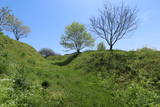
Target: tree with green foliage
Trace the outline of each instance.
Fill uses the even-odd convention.
[[[106,50],[106,47],[104,43],[102,42],[100,42],[97,46],[97,50]]]
[[[66,34],[62,35],[60,44],[66,48],[68,48],[72,50],[76,50],[78,54],[79,53],[81,52],[79,51],[87,47],[91,47],[94,46],[94,41],[95,41],[89,32],[87,32],[87,30],[85,26],[84,25],[77,22],[73,22],[73,23],[65,28],[65,33]]]
[[[7,29],[9,31],[13,33],[15,37],[15,39],[19,41],[22,37],[23,38],[27,37],[27,36],[31,31],[29,27],[24,25],[23,24],[20,20],[13,15],[10,15],[8,18],[8,24],[9,22]]]

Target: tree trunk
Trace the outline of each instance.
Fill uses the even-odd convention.
[[[16,40],[19,41],[20,38],[19,37],[15,35]]]
[[[110,45],[110,51],[114,50],[113,49],[113,45]]]
[[[80,52],[80,50],[77,50],[78,55]]]
[[[19,41],[19,38],[16,38],[17,41]]]

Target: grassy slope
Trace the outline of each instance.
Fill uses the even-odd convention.
[[[140,50],[127,52],[121,51],[115,51],[111,55],[110,52],[105,51],[93,52],[86,52],[79,55],[75,57],[74,55],[69,55],[61,57],[62,56],[56,57],[51,57],[48,59],[52,60],[52,64],[60,65],[65,73],[59,72],[58,71],[59,75],[63,75],[66,73],[63,83],[65,83],[64,87],[68,87],[64,91],[70,90],[68,94],[71,104],[76,104],[73,106],[86,107],[109,107],[122,107],[126,106],[132,107],[139,106],[137,107],[150,106],[159,106],[160,96],[159,92],[160,84],[160,71],[159,73],[160,65],[160,52],[146,48]],[[69,68],[72,70],[65,72],[65,70]],[[71,63],[67,64],[66,60]]]
[[[84,75],[81,71],[70,68],[67,66],[60,66],[52,64],[52,61],[48,61],[42,58],[32,47],[28,45],[11,39],[5,36],[1,35],[0,38],[0,46],[1,54],[0,58],[2,59],[1,62],[7,69],[5,71],[2,66],[1,69],[1,79],[7,79],[11,77],[15,74],[10,71],[17,72],[19,76],[21,73],[21,68],[20,71],[16,71],[16,69],[9,71],[10,66],[14,65],[18,66],[22,66],[22,65],[26,66],[24,75],[27,80],[28,81],[32,83],[32,85],[38,84],[39,90],[41,87],[41,83],[44,81],[48,81],[50,85],[50,87],[45,91],[46,96],[43,98],[39,100],[33,97],[33,102],[34,106],[38,106],[36,107],[43,106],[41,107],[47,106],[51,106],[55,105],[56,106],[60,105],[67,106],[67,105],[71,106],[75,106],[92,105],[92,99],[93,97],[96,101],[97,95],[98,95],[103,98],[103,91],[95,91],[101,89],[97,87],[93,90],[90,88],[92,83],[91,81],[95,82],[97,78],[91,77],[94,79],[93,80],[88,78],[91,74],[84,76]],[[7,82],[2,81],[3,85],[0,86],[5,88],[1,90],[3,93],[5,89],[6,88],[9,87]],[[0,100],[1,98],[1,104],[3,104],[3,95],[2,93]],[[44,95],[36,95],[34,96],[39,98],[39,97]],[[85,98],[89,98],[88,102]],[[67,58],[69,57],[67,56],[63,56]],[[87,97],[85,94],[87,91]],[[12,100],[14,99],[9,99],[9,101]],[[34,104],[34,102],[39,102],[37,103]],[[9,98],[6,96],[7,100]],[[57,61],[61,61],[63,60],[59,60]],[[4,72],[9,72],[9,75],[8,73]],[[39,92],[35,93],[38,94]],[[87,80],[89,79],[90,81]]]
[[[26,44],[21,43],[13,40],[5,36],[0,36],[0,52],[1,64],[8,68],[5,71],[10,72],[6,74],[4,71],[4,66],[0,66],[0,71],[2,71],[0,78],[9,78],[16,80],[18,78],[25,78],[27,85],[24,81],[23,83],[26,90],[26,86],[30,88],[25,91],[19,90],[23,85],[15,89],[15,83],[11,84],[11,82],[2,82],[0,92],[3,92],[0,95],[0,105],[4,104],[7,107],[27,106],[40,107],[106,107],[121,107],[127,106],[131,107],[140,106],[145,106],[149,105],[158,106],[160,99],[159,90],[159,82],[160,52],[146,49],[135,52],[128,52],[118,51],[114,53],[116,53],[112,58],[112,63],[108,63],[109,57],[109,52],[86,52],[81,54],[77,56],[75,55],[57,56],[48,58],[48,60],[43,59],[34,49]],[[9,98],[8,91],[4,91],[6,87],[11,87],[15,90],[11,93],[19,93],[14,97]],[[22,69],[19,70],[15,69],[12,70],[8,69],[12,64],[17,65],[21,68],[22,64],[25,66],[24,72]],[[49,87],[43,90],[41,84],[45,81],[49,82]],[[14,73],[10,73],[11,71],[16,72],[16,77],[13,77]],[[6,104],[7,101],[15,103],[12,104]],[[32,93],[34,95],[28,95],[28,93]],[[20,74],[26,75],[24,77]],[[24,94],[18,94],[22,92]],[[24,96],[27,95],[27,98]]]
[[[24,43],[21,43],[17,41],[11,39],[6,36],[0,35],[0,51],[1,55],[0,53],[1,56],[0,57],[5,57],[5,56],[11,60],[12,61],[16,63],[25,63],[34,64],[32,65],[37,64],[37,65],[45,63],[45,60],[41,57],[39,53],[37,53],[35,49],[28,45]]]

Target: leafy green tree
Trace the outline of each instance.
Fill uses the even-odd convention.
[[[73,22],[73,23],[65,28],[65,33],[66,34],[62,35],[60,44],[66,48],[69,48],[71,50],[76,50],[78,54],[79,53],[81,52],[79,51],[87,47],[91,47],[94,46],[94,41],[95,41],[91,35],[92,34],[88,33],[86,27],[84,25],[77,22]]]
[[[104,43],[102,42],[100,42],[97,46],[97,50],[106,50],[106,47]]]
[[[8,24],[9,22],[7,29],[9,31],[13,33],[15,37],[15,39],[19,41],[22,37],[23,38],[27,37],[27,36],[31,31],[29,27],[24,25],[23,24],[20,20],[13,15],[10,15],[8,18]]]

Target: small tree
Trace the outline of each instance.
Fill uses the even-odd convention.
[[[105,44],[102,42],[100,42],[97,46],[97,50],[102,50],[100,51],[105,50],[106,50]]]
[[[59,54],[57,54],[51,49],[47,48],[44,48],[39,51],[39,52],[42,56],[46,58],[50,56],[55,56]]]
[[[7,20],[10,14],[11,10],[10,11],[8,7],[2,7],[0,10],[0,32],[2,32],[8,24],[8,20]]]
[[[7,29],[9,31],[13,33],[15,37],[15,39],[19,41],[22,37],[23,38],[27,37],[27,36],[31,31],[28,26],[23,25],[23,23],[13,15],[10,15],[8,18],[8,24],[9,22]]]
[[[91,25],[91,30],[95,33],[101,38],[105,40],[110,47],[110,50],[112,50],[116,42],[124,38],[127,34],[136,29],[137,25],[137,13],[136,8],[132,8],[128,6],[124,5],[124,3],[121,4],[123,5],[117,6],[105,4],[103,9],[99,11],[99,16],[97,18],[93,17],[90,19]]]
[[[76,50],[78,54],[79,53],[81,52],[79,51],[87,47],[91,47],[94,46],[94,41],[95,41],[92,37],[90,33],[88,33],[84,25],[82,24],[76,23],[78,22],[73,22],[71,25],[67,26],[65,30],[65,34],[63,35],[62,35],[60,44],[66,48],[68,48],[72,50]]]

